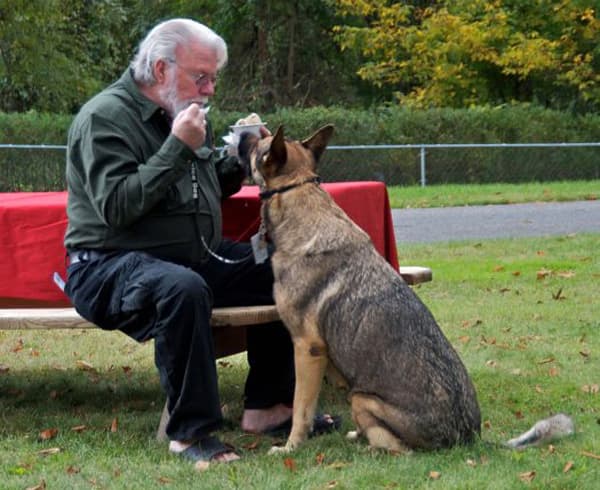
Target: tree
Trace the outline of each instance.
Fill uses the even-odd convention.
[[[354,15],[354,25],[336,25],[337,40],[342,48],[353,50],[364,56],[358,75],[377,86],[393,88],[397,99],[402,103],[423,107],[438,106],[460,107],[511,102],[534,102],[561,109],[569,107],[587,110],[600,107],[600,25],[593,0],[563,1],[539,0],[462,0],[431,2],[392,2],[384,0],[336,0],[337,11],[351,20]]]

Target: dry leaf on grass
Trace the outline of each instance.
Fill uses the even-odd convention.
[[[41,481],[39,484],[32,487],[27,487],[27,489],[25,490],[44,490],[47,488],[44,480],[41,480]]]
[[[539,270],[538,270],[536,274],[537,279],[540,280],[544,279],[553,273],[551,272],[553,271],[543,268]]]
[[[87,429],[87,426],[85,425],[79,425],[71,428],[71,431],[80,433]]]
[[[93,365],[86,361],[82,360],[77,360],[76,362],[76,366],[81,370],[93,372],[96,372],[96,370],[93,366]]]
[[[544,364],[551,363],[555,361],[555,359],[554,357],[551,357],[543,359],[539,361],[538,360],[538,364]]]
[[[71,475],[80,473],[81,469],[72,465],[68,467],[67,466],[66,473]]]
[[[288,470],[292,471],[296,471],[296,464],[294,459],[292,458],[285,458],[284,461],[284,465]]]
[[[50,448],[42,450],[37,452],[38,455],[43,456],[47,456],[57,454],[61,452],[61,448],[55,447],[54,448]]]
[[[550,377],[554,377],[559,376],[560,372],[560,371],[557,367],[553,367],[549,369],[548,374]]]
[[[441,473],[437,471],[430,471],[429,476],[430,479],[435,480],[439,479],[441,477]]]
[[[600,385],[599,384],[595,384],[587,385],[587,384],[582,386],[582,391],[586,393],[595,394],[599,393],[600,389]]]
[[[322,465],[325,459],[325,455],[324,453],[320,453],[316,455],[315,460],[317,465]]]
[[[568,270],[570,271],[562,271],[557,273],[558,276],[562,278],[572,278],[576,275],[574,271]]]
[[[527,471],[529,472],[524,472],[519,474],[519,479],[527,483],[530,483],[534,479],[536,475],[536,471]]]
[[[115,433],[118,431],[118,418],[116,417],[112,420],[110,428],[110,432]]]
[[[53,439],[58,433],[58,429],[56,428],[50,428],[48,429],[42,430],[39,434],[39,440],[43,441]]]
[[[18,339],[17,343],[15,345],[11,350],[11,352],[16,353],[21,351],[22,349],[23,351],[24,344],[22,339]]]
[[[599,455],[585,451],[581,451],[581,453],[583,456],[590,457],[590,458],[600,460],[600,455]]]
[[[572,461],[568,461],[565,465],[563,469],[563,473],[566,473],[572,469],[574,465],[574,462]]]

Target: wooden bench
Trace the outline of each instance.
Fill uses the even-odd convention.
[[[211,321],[215,346],[215,354],[217,358],[232,355],[246,350],[246,340],[245,329],[249,326],[268,323],[280,319],[275,305],[262,305],[259,306],[214,308],[212,312]],[[83,329],[98,328],[94,324],[82,318],[74,308],[49,308],[45,307],[11,308],[1,307],[0,312],[0,330],[64,329]],[[409,285],[414,285],[433,280],[431,269],[424,267],[406,266],[400,268],[400,274]],[[166,440],[165,428],[168,421],[168,411],[165,403],[158,428],[157,439]]]

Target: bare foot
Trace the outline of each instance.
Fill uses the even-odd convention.
[[[254,433],[261,433],[278,426],[292,417],[292,408],[283,404],[279,404],[267,409],[247,409],[245,410],[242,418],[241,427],[245,432]]]

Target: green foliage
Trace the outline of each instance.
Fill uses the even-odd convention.
[[[600,35],[600,21],[597,15],[597,3],[593,0],[569,1],[535,0],[492,1],[482,0],[443,1],[420,5],[425,2],[394,2],[379,0],[365,0],[357,2],[337,0],[339,13],[349,16],[367,16],[367,24],[360,20],[336,26],[337,39],[343,49],[349,49],[362,53],[363,63],[358,75],[377,86],[392,87],[401,103],[421,107],[460,107],[518,101],[534,102],[561,109],[591,110],[600,107],[600,51],[597,40]]]
[[[585,116],[525,106],[491,108],[418,110],[394,106],[375,107],[365,110],[318,106],[304,109],[283,108],[260,115],[273,131],[280,125],[285,125],[286,135],[301,140],[323,125],[331,123],[337,127],[331,145],[367,145],[386,144],[591,142],[600,141],[600,116],[590,114]],[[427,149],[427,180],[428,184],[445,183],[521,182],[578,179],[598,179],[600,175],[600,161],[597,147],[573,148],[554,148],[499,149]],[[320,165],[320,173],[326,181],[362,180],[382,180],[391,185],[410,185],[419,183],[420,154],[418,149],[351,150],[331,150],[325,153]],[[0,191],[15,190],[54,190],[63,188],[64,154],[55,150],[22,150],[0,149]],[[67,131],[72,116],[56,116],[32,112],[23,114],[0,113],[0,143],[65,144]],[[248,113],[219,110],[215,105],[210,114],[218,146],[223,144],[221,137],[229,132],[228,126]]]

